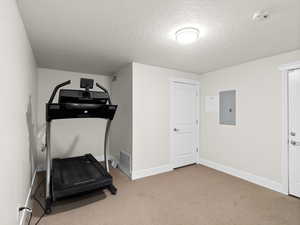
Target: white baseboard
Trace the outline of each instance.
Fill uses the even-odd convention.
[[[198,163],[203,165],[214,169],[231,175],[250,182],[281,193],[285,193],[284,192],[282,188],[282,185],[278,182],[273,181],[267,178],[266,178],[251,174],[251,173],[243,171],[216,163],[205,159],[199,159]]]
[[[132,175],[131,170],[132,166],[131,153],[124,151],[120,151],[119,156],[119,163],[118,165],[120,170],[124,173],[130,178],[131,178],[131,173]]]
[[[173,168],[170,164],[166,164],[168,165],[165,165],[157,167],[146,169],[144,169],[136,171],[132,171],[132,174],[131,179],[134,180],[150,176],[155,175],[162,173],[168,172],[173,170]]]
[[[31,185],[30,185],[26,200],[24,206],[25,207],[31,208],[31,197],[33,193],[32,194],[33,190],[33,187],[35,183],[36,177],[38,170],[39,169],[36,169],[32,178]],[[27,211],[23,210],[20,215],[19,220],[19,225],[25,225],[26,217],[30,215]]]
[[[130,178],[131,178],[131,174],[129,170],[128,172],[128,169],[124,167],[120,164],[118,162],[118,168]]]
[[[94,156],[96,160],[100,162],[104,161],[104,155],[99,155],[101,156]],[[108,160],[111,159],[110,155],[109,157],[108,155]]]

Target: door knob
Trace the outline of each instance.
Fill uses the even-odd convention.
[[[180,130],[176,128],[172,129],[176,132]]]

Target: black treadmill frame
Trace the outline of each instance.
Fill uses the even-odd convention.
[[[105,119],[106,123],[104,145],[104,157],[105,167],[103,168],[101,164],[97,160],[96,163],[106,171],[108,177],[111,177],[111,182],[106,183],[97,187],[101,188],[108,188],[112,194],[116,194],[117,190],[112,183],[112,178],[109,172],[109,165],[107,156],[108,154],[108,140],[111,122],[113,118],[115,112],[117,108],[117,105],[112,105],[110,97],[108,91],[103,87],[97,83],[95,85],[108,95],[108,104],[105,105],[101,104],[86,104],[86,106],[80,107],[80,104],[76,103],[53,103],[54,98],[57,92],[60,88],[70,84],[72,82],[69,80],[65,82],[60,84],[55,87],[49,100],[46,106],[46,208],[45,212],[48,214],[51,213],[51,208],[52,204],[56,199],[52,198],[53,194],[51,184],[52,186],[52,177],[51,179],[52,171],[51,143],[51,121],[57,119],[80,118],[98,118]],[[57,115],[51,111],[51,107],[61,107],[66,109],[66,113],[60,113]],[[73,112],[68,114],[68,106],[74,107],[74,104],[79,106],[75,113]],[[101,110],[110,110],[114,113],[101,113]],[[96,159],[90,154],[91,161]],[[78,110],[82,110],[81,114]],[[76,194],[75,192],[72,194]]]
[[[64,198],[82,193],[93,190],[106,188],[110,189],[112,182],[112,177],[98,161],[90,154],[86,154],[86,155],[68,158],[56,158],[52,160],[52,165],[53,167],[51,179],[52,197],[52,201],[55,202],[56,200]],[[62,176],[64,181],[66,176],[68,177],[67,182],[61,183]],[[85,173],[89,171],[87,178]],[[83,176],[85,176],[83,181],[82,178]],[[89,169],[85,168],[89,166]],[[74,171],[74,167],[76,167]],[[92,169],[92,171],[89,170]]]

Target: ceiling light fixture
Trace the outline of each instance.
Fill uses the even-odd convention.
[[[200,31],[196,28],[190,27],[186,27],[181,29],[180,28],[177,32],[176,30],[175,37],[176,41],[180,43],[181,44],[189,44],[194,42],[199,39],[200,33]]]

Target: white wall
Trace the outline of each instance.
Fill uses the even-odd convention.
[[[216,96],[220,90],[237,89],[237,126],[220,125],[218,119],[218,114],[210,112],[208,113],[204,112],[204,106],[202,103],[201,136],[200,158],[207,160],[261,177],[265,178],[278,183],[282,183],[281,174],[281,161],[282,131],[282,85],[281,74],[277,67],[283,64],[299,60],[300,58],[300,50],[262,59],[208,73],[200,77],[201,89],[201,93],[203,97],[203,104],[205,96]]]
[[[164,68],[146,65],[138,63],[133,63],[133,150],[132,161],[133,173],[138,173],[138,171],[159,167],[163,167],[170,164],[169,128],[170,106],[170,96],[169,79],[172,78],[199,79],[199,75]]]
[[[128,152],[130,156],[132,152],[132,63],[123,68],[115,74],[116,79],[112,81],[111,90],[112,103],[118,105],[118,107],[114,120],[112,121],[110,137],[110,151],[113,156],[118,159],[120,155],[120,151]],[[129,173],[131,168],[128,168]]]
[[[78,119],[56,120],[52,122],[51,139],[52,157],[66,157],[82,155],[87,153],[91,153],[96,157],[103,155],[104,144],[105,122],[104,120],[91,118],[93,119]],[[45,104],[49,99],[53,89],[56,85],[70,79],[72,83],[64,88],[69,89],[76,89],[80,88],[80,78],[89,78],[94,79],[94,90],[99,90],[95,85],[96,81],[110,91],[111,77],[107,76],[86,74],[64,71],[39,68],[38,71],[38,120],[39,128],[45,124]],[[40,159],[45,157],[45,153],[39,152],[39,162],[41,163],[45,162]],[[57,97],[59,93],[58,92],[56,98],[53,102],[57,102]]]
[[[1,85],[0,92],[0,97],[2,105],[0,112],[0,139],[0,147],[1,151],[0,166],[0,175],[1,179],[0,192],[1,205],[0,216],[2,225],[12,225],[17,224],[17,207],[25,204],[25,202],[31,181],[32,169],[32,163],[31,150],[35,149],[30,140],[29,133],[34,132],[35,121],[36,85],[36,70],[35,61],[32,52],[17,6],[16,1],[10,0],[2,0],[0,3],[0,29],[1,33],[0,38],[0,80]]]

